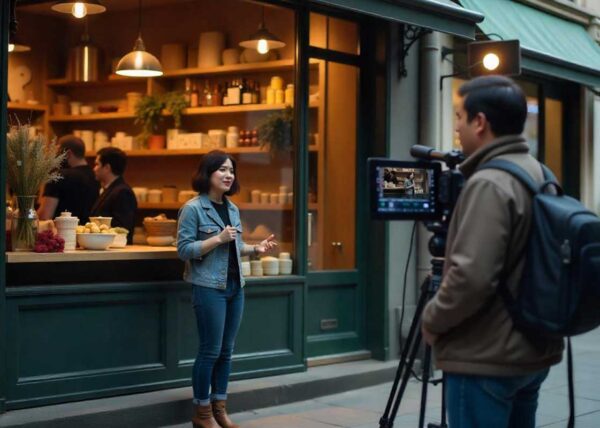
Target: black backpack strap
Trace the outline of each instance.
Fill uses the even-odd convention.
[[[574,388],[573,369],[573,365],[572,348],[570,338],[569,336],[567,339],[567,356],[568,378],[569,406],[569,411],[570,413],[568,423],[568,428],[574,428],[575,424],[575,403]]]
[[[487,169],[495,169],[504,171],[510,174],[516,178],[533,194],[539,193],[540,185],[534,181],[534,180],[528,172],[516,164],[507,160],[501,159],[493,159],[481,165],[477,169],[477,171]],[[553,176],[550,170],[542,165],[544,172],[544,176],[546,180],[546,169]]]

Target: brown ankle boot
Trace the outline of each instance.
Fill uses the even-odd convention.
[[[222,428],[240,428],[239,425],[233,423],[229,417],[226,410],[226,400],[217,400],[212,402],[212,408],[214,417],[218,424]]]
[[[193,428],[219,428],[217,422],[213,416],[212,408],[210,404],[205,406],[199,405],[195,405],[194,410],[194,414],[192,418]]]

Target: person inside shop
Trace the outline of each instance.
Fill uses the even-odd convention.
[[[128,230],[128,244],[132,243],[133,231],[137,206],[137,201],[134,193],[130,186],[124,180],[123,175],[125,171],[127,160],[126,153],[120,149],[115,147],[106,147],[98,151],[93,169],[95,176],[102,188],[101,194],[97,199],[91,210],[91,216],[97,216],[112,217],[111,227],[122,227]]]
[[[226,410],[227,390],[234,344],[241,321],[244,304],[244,280],[241,267],[241,256],[264,254],[277,246],[274,235],[269,236],[257,245],[248,245],[243,242],[239,208],[228,198],[240,190],[235,158],[221,151],[213,151],[204,156],[192,180],[192,187],[200,194],[189,201],[180,209],[177,239],[178,257],[185,262],[184,280],[192,284],[192,299],[199,336],[199,350],[194,364],[192,377],[194,412],[192,420],[194,428],[239,428],[230,419]]]
[[[423,338],[433,347],[437,367],[445,372],[445,388],[450,426],[464,428],[504,428],[511,427],[534,428],[540,386],[547,376],[551,366],[562,361],[563,339],[526,335],[517,328],[497,290],[500,281],[504,281],[511,293],[516,293],[526,261],[524,254],[532,221],[532,197],[527,188],[506,171],[477,168],[492,159],[503,159],[514,163],[525,170],[540,185],[544,180],[540,164],[529,152],[529,146],[522,134],[527,116],[527,101],[522,89],[512,80],[503,76],[476,77],[459,88],[460,103],[456,113],[456,128],[466,159],[459,167],[466,180],[450,222],[446,243],[446,258],[443,278],[440,288],[424,309],[422,317]]]
[[[90,210],[98,197],[100,185],[96,180],[92,169],[85,158],[85,145],[81,139],[73,135],[65,135],[58,140],[59,152],[65,153],[65,159],[59,174],[63,177],[55,182],[46,183],[37,213],[40,219],[45,220],[53,219],[65,211],[70,211],[71,215],[79,218],[80,223],[84,224],[89,221]]]
[[[415,194],[415,190],[414,173],[411,172],[409,176],[408,177],[404,179],[404,191],[407,196],[412,196]]]

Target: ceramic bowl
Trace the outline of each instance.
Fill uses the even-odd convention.
[[[115,236],[113,243],[109,246],[112,248],[122,248],[126,247],[127,243],[127,234],[123,234],[119,233]]]
[[[77,236],[77,242],[79,246],[85,249],[92,250],[105,250],[113,243],[114,239],[117,234],[105,233],[78,233]]]

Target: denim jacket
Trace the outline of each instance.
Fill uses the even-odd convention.
[[[219,234],[226,226],[206,194],[202,194],[187,202],[179,211],[179,218],[177,238],[177,247],[179,258],[185,262],[184,280],[192,284],[211,288],[226,289],[228,265],[229,261],[229,245],[220,245],[202,256],[200,255],[203,241]],[[237,231],[236,243],[237,261],[240,274],[241,287],[245,286],[245,281],[241,273],[241,251],[244,245],[242,238],[242,229],[239,210],[232,202],[228,200],[228,212],[232,225]]]

